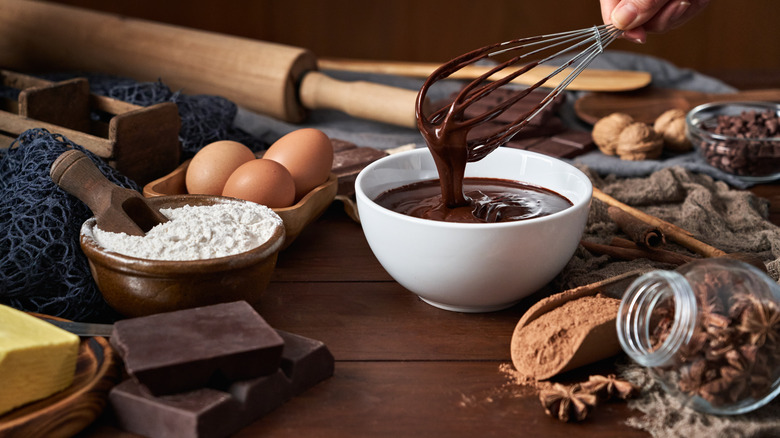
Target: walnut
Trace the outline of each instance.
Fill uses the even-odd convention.
[[[659,157],[663,149],[663,137],[655,131],[652,126],[641,122],[634,122],[624,128],[618,137],[616,152],[619,157],[624,160],[637,160],[654,159]]]
[[[693,147],[687,136],[686,113],[679,109],[670,109],[660,115],[655,121],[653,127],[663,138],[666,149],[675,152],[685,152],[690,151]]]
[[[613,113],[595,122],[593,127],[592,134],[593,141],[604,154],[611,155],[616,155],[617,142],[619,135],[624,128],[635,121],[630,115],[623,113]]]

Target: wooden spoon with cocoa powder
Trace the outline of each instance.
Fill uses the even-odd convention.
[[[535,380],[545,380],[567,371],[616,355],[621,351],[615,326],[620,300],[612,297],[621,295],[631,282],[650,269],[637,269],[597,282],[575,288],[544,298],[528,309],[516,326],[512,337],[510,350],[513,364],[519,373]]]

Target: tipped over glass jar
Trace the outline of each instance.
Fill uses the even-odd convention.
[[[674,271],[653,271],[643,275],[628,287],[620,305],[617,321],[618,337],[622,348],[634,361],[646,367],[665,391],[676,397],[685,405],[702,412],[724,415],[740,414],[754,410],[770,402],[780,391],[780,286],[769,276],[755,267],[741,261],[714,258],[691,262]]]

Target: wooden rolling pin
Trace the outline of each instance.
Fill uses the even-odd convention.
[[[0,67],[20,71],[90,71],[129,77],[141,81],[161,81],[173,89],[189,94],[209,94],[220,95],[250,110],[296,124],[303,120],[308,110],[323,108],[340,110],[356,117],[410,127],[416,127],[414,108],[417,91],[359,81],[345,82],[334,80],[317,71],[317,60],[310,50],[124,17],[67,6],[27,0],[3,0],[0,18]]]

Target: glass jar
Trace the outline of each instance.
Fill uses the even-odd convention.
[[[663,389],[694,409],[711,414],[740,414],[759,408],[773,399],[780,391],[780,286],[762,271],[744,262],[723,258],[693,261],[674,271],[652,271],[638,278],[628,287],[620,305],[617,321],[618,337],[622,348],[634,361],[646,367]]]

